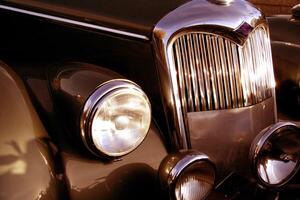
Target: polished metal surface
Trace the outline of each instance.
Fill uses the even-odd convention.
[[[297,18],[300,17],[300,4],[297,5],[296,5],[292,8],[292,12],[293,16]]]
[[[150,107],[150,103],[148,99],[144,93],[140,88],[139,86],[132,82],[128,80],[124,79],[113,79],[102,84],[98,87],[96,89],[86,101],[84,105],[80,119],[80,128],[81,138],[86,148],[92,153],[97,156],[103,156],[105,157],[110,156],[101,151],[97,148],[93,142],[92,135],[91,127],[92,125],[91,120],[95,113],[97,105],[101,99],[112,92],[116,93],[117,91],[122,89],[127,88],[137,91],[146,98]],[[124,154],[131,152],[129,151]],[[151,112],[150,115],[151,117]]]
[[[298,171],[300,166],[300,129],[295,124],[288,122],[279,122],[263,130],[254,140],[251,147],[249,156],[252,166],[253,172],[261,185],[265,187],[272,187],[270,188],[280,187],[284,185],[290,181]]]
[[[250,173],[250,165],[248,157],[251,144],[256,135],[267,127],[276,122],[275,99],[272,97],[258,104],[248,107],[224,110],[218,110],[198,112],[192,112],[187,114],[190,133],[190,137],[192,148],[204,153],[208,155],[217,168],[217,184],[223,180],[230,173],[234,172],[242,174],[245,173]]]
[[[180,160],[176,164],[172,169],[169,175],[168,182],[169,183],[174,183],[179,176],[185,168],[186,168],[191,164],[195,162],[205,160],[209,160],[209,157],[206,155],[198,153],[194,153],[194,154],[191,153],[186,155]]]
[[[57,16],[50,15],[38,12],[17,8],[0,4],[0,9],[2,9],[24,14],[46,19],[64,23],[81,27],[88,28],[116,34],[131,37],[144,40],[149,40],[149,38],[143,35],[141,35],[133,33],[115,29],[107,27],[97,25],[89,23],[70,19]]]
[[[232,44],[241,45],[245,44],[248,34],[241,34],[240,28],[246,24],[250,28],[254,29],[259,26],[266,27],[266,23],[264,18],[259,11],[246,1],[234,1],[227,5],[221,5],[212,3],[206,0],[188,2],[167,15],[157,24],[154,30],[154,37],[156,52],[156,56],[158,61],[158,68],[163,91],[166,110],[168,114],[169,126],[172,136],[176,142],[174,145],[178,148],[186,149],[191,147],[188,124],[186,115],[188,110],[204,110],[203,106],[210,110],[215,106],[212,98],[218,99],[219,92],[223,95],[222,106],[226,105],[226,100],[231,107],[233,103],[229,101],[230,94],[235,100],[237,95],[242,96],[241,92],[232,95],[230,89],[234,90],[237,84],[225,83],[225,88],[217,87],[222,86],[222,82],[218,82],[217,77],[212,80],[210,78],[210,73],[218,77],[219,79],[223,77],[222,74],[218,74],[222,69],[222,65],[219,66],[218,72],[216,68],[210,66],[208,61],[215,62],[214,51],[217,48],[221,48],[221,52]],[[173,47],[172,42],[182,33],[206,33],[208,38],[204,38],[204,34],[188,34],[177,42],[174,46],[175,53],[179,54],[178,60],[181,64],[177,71],[174,67],[176,65],[175,60],[168,56],[173,54]],[[220,63],[228,58],[232,57],[231,62],[236,66],[240,65],[237,61],[240,56],[237,48],[228,53],[234,54],[225,57],[218,54]],[[227,44],[219,45],[216,35],[221,35],[228,39]],[[197,57],[201,51],[204,53],[203,58],[199,62],[204,62],[203,67],[198,67]],[[206,45],[202,43],[209,39],[213,39],[209,44],[209,51],[205,51]],[[186,96],[180,96],[186,88]],[[234,80],[232,73],[231,76],[227,76],[228,79]],[[189,54],[189,48],[194,50]],[[208,93],[209,97],[205,97]],[[207,88],[211,89],[208,92]],[[228,66],[224,64],[224,67]]]
[[[217,4],[224,5],[228,5],[233,1],[235,0],[207,0],[210,2]]]
[[[198,175],[201,176],[201,179],[212,187],[214,185],[215,177],[215,167],[210,160],[210,158],[206,155],[197,151],[191,150],[183,151],[175,153],[169,154],[162,162],[159,169],[159,174],[160,180],[162,187],[168,191],[171,199],[176,199],[175,197],[176,189],[178,185],[178,181],[186,176],[185,172],[189,171],[190,168],[196,168],[191,171],[196,170]]]
[[[263,26],[259,26],[254,31],[249,34],[247,39],[243,46],[238,44],[223,36],[209,33],[193,31],[185,31],[177,35],[170,44],[168,57],[171,61],[170,70],[177,72],[173,79],[178,80],[179,93],[182,107],[184,112],[193,112],[210,110],[229,109],[250,106],[260,102],[272,96],[272,91],[275,86],[273,73],[271,51],[268,33]]]

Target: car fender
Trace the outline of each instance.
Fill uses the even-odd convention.
[[[0,88],[1,92],[0,101],[0,131],[1,129],[0,141],[0,199],[21,199],[25,200],[40,199],[58,199],[64,196],[63,187],[63,175],[59,173],[57,162],[57,149],[50,139],[37,114],[30,100],[22,81],[6,64],[0,61]]]

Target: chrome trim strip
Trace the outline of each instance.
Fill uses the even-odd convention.
[[[181,100],[183,100],[179,98],[179,88],[176,76],[176,70],[170,68],[170,80],[172,84],[171,85],[173,93],[172,96],[173,103],[175,110],[174,114],[178,120],[178,124],[176,125],[176,129],[180,131],[176,132],[178,133],[176,140],[178,141],[176,141],[180,147],[184,149],[188,149],[189,146],[187,137],[186,136],[186,128],[182,109],[186,109],[186,107],[182,107]],[[167,60],[168,64],[168,66],[175,66],[174,59],[174,58]],[[173,56],[173,54],[172,53],[173,49],[170,45],[167,50],[167,54]],[[180,45],[179,43],[179,48],[181,48]]]
[[[22,9],[16,8],[9,6],[1,5],[0,3],[0,9],[8,10],[11,11],[15,12],[29,15],[47,19],[65,23],[83,27],[94,29],[106,32],[108,32],[116,34],[144,40],[149,40],[149,38],[143,35],[132,33],[125,31],[118,30],[101,26],[88,23],[64,18],[50,15]]]
[[[166,194],[169,195],[170,199],[174,200],[180,198],[176,198],[176,188],[178,188],[177,182],[181,179],[182,174],[187,170],[189,170],[191,166],[194,172],[197,171],[197,175],[204,178],[202,180],[209,185],[209,191],[204,191],[203,195],[207,196],[214,187],[216,179],[216,175],[217,175],[215,163],[213,163],[211,159],[205,154],[194,150],[185,150],[175,153],[169,154],[164,158],[159,167],[158,173],[161,186],[163,190],[167,192]],[[194,176],[189,174],[186,176]],[[206,199],[205,197],[200,199]]]
[[[282,41],[272,41],[272,44],[277,44],[284,45],[296,48],[300,48],[300,45],[298,44],[291,43]]]
[[[169,174],[168,181],[168,183],[173,183],[177,180],[179,176],[187,167],[193,163],[201,161],[211,162],[209,157],[207,155],[200,153],[195,153],[197,152],[188,154],[179,160],[172,169]]]

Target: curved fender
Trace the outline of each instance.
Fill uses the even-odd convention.
[[[114,199],[159,199],[164,197],[160,190],[160,185],[158,179],[158,171],[160,163],[168,153],[161,133],[156,124],[152,123],[145,139],[139,147],[129,154],[114,160],[107,160],[94,157],[85,152],[85,148],[78,148],[80,145],[73,145],[75,142],[75,134],[79,129],[77,122],[80,115],[80,111],[89,95],[94,91],[96,87],[106,81],[122,77],[114,72],[101,67],[85,63],[77,63],[66,63],[63,68],[58,70],[52,77],[52,85],[53,95],[56,100],[56,105],[60,103],[59,114],[63,119],[68,131],[70,137],[66,140],[72,145],[66,145],[65,140],[61,134],[60,139],[64,145],[61,146],[61,154],[69,192],[70,198],[74,200],[91,199],[105,199],[109,200]]]
[[[30,101],[22,82],[12,70],[0,61],[0,131],[0,199],[20,199],[24,200],[41,199],[59,199],[64,193],[58,189],[62,181],[58,180],[64,176],[57,175],[54,163],[54,157],[56,150],[43,126]]]
[[[277,99],[279,111],[295,120],[299,121],[300,117],[300,57],[299,59],[300,51],[300,45],[282,42],[276,41],[277,42],[272,42],[272,46],[274,65],[275,76],[277,84],[276,89],[277,95]]]

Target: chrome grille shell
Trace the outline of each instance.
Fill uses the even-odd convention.
[[[178,85],[173,88],[178,88],[179,99],[183,113],[211,110],[238,108],[250,106],[259,103],[268,98],[272,97],[272,91],[275,85],[272,62],[270,42],[268,32],[264,26],[258,26],[248,35],[243,44],[239,44],[226,36],[199,31],[186,31],[175,36],[168,46],[168,56],[173,83]]]
[[[241,26],[246,23],[253,28],[261,26],[268,30],[267,21],[260,11],[254,7],[247,1],[233,1],[230,5],[224,6],[213,4],[209,1],[204,0],[202,1],[190,1],[178,8],[168,14],[158,22],[154,28],[153,35],[153,40],[156,62],[161,85],[162,99],[164,106],[167,123],[167,132],[170,136],[170,142],[172,146],[177,149],[185,149],[192,148],[192,139],[190,133],[189,121],[187,115],[192,114],[202,115],[207,112],[195,112],[185,113],[180,97],[179,88],[176,71],[172,70],[174,65],[173,60],[169,56],[172,52],[172,43],[182,34],[189,32],[206,33],[220,35],[234,42],[239,45],[244,45],[248,35],[241,35],[238,31]],[[234,112],[241,109],[223,109],[225,110],[206,111],[209,112]],[[274,95],[269,100],[275,101]],[[276,120],[276,114],[271,118]],[[248,106],[247,108],[252,108],[252,106]],[[266,106],[267,109],[272,106]],[[277,108],[273,107],[274,111]],[[255,107],[260,104],[256,104]]]

